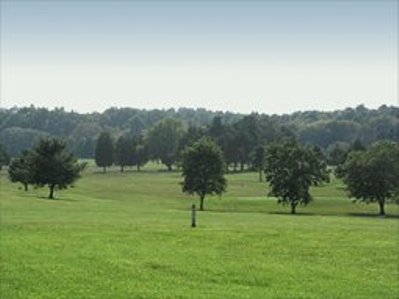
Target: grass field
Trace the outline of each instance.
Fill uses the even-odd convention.
[[[341,184],[333,179],[332,184],[312,189],[315,201],[307,207],[298,207],[298,215],[289,215],[289,208],[277,205],[275,199],[266,197],[266,184],[257,182],[257,173],[234,174],[228,175],[229,191],[220,199],[216,197],[206,199],[206,211],[198,214],[198,228],[190,228],[190,206],[197,199],[182,194],[178,183],[181,179],[179,173],[160,172],[153,169],[142,172],[129,172],[122,174],[116,171],[104,175],[90,168],[74,189],[56,192],[57,200],[46,200],[48,189],[38,189],[27,192],[8,182],[4,169],[1,176],[1,282],[0,297],[5,299],[24,298],[201,298],[399,298],[399,207],[391,205],[386,208],[390,217],[380,219],[377,205],[354,204],[346,197]]]

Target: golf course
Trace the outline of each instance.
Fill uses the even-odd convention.
[[[278,205],[275,198],[267,196],[269,186],[264,182],[259,182],[257,172],[230,173],[226,175],[227,191],[224,196],[205,197],[205,211],[197,213],[197,228],[191,228],[191,204],[198,204],[198,198],[181,193],[182,174],[178,171],[166,172],[162,166],[150,164],[138,172],[128,168],[123,174],[115,167],[105,173],[93,166],[88,167],[73,188],[55,191],[55,200],[47,199],[48,188],[32,188],[25,192],[22,185],[9,182],[6,169],[1,170],[0,184],[1,220],[0,243],[1,269],[0,290],[1,298],[17,299],[50,298],[228,298],[399,298],[399,205],[386,204],[386,217],[379,217],[377,204],[354,203],[346,195],[343,184],[332,176],[331,182],[310,189],[314,200],[308,206],[298,206],[297,215],[291,215],[289,206]]]

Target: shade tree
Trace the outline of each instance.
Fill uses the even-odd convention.
[[[399,144],[394,142],[386,141],[375,144],[365,151],[354,151],[350,153],[347,159],[337,173],[342,179],[345,184],[349,196],[353,198],[357,201],[368,203],[379,203],[379,215],[385,215],[385,205],[387,201],[394,201],[398,198],[399,192]]]
[[[326,163],[322,161],[312,148],[301,146],[297,141],[292,139],[277,143],[267,146],[265,171],[266,179],[270,187],[269,195],[277,197],[279,203],[291,205],[291,214],[296,214],[296,208],[298,204],[306,205],[311,202],[312,197],[309,191],[310,186],[329,181],[329,176]]]
[[[182,155],[182,175],[185,179],[182,183],[182,191],[189,194],[197,194],[200,199],[200,210],[204,211],[204,200],[206,195],[211,195],[213,194],[220,195],[226,191],[226,186],[227,182],[224,176],[225,164],[222,151],[218,145],[214,141],[207,137],[203,137],[191,146],[185,149]]]

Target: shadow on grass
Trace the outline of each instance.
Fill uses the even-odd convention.
[[[76,199],[60,197],[56,197],[52,198],[52,199],[47,196],[37,196],[36,198],[38,199],[50,201],[59,202],[59,201],[66,202],[77,202],[78,200]]]
[[[392,215],[388,214],[384,216],[378,215],[380,214],[364,213],[347,213],[347,215],[354,217],[365,217],[376,218],[380,218],[385,219],[383,218],[399,219],[399,215]]]
[[[358,217],[363,218],[386,219],[399,219],[399,215],[388,214],[384,216],[381,216],[377,213],[360,213],[362,212],[354,213],[338,213],[334,212],[328,213],[329,212],[324,213],[312,212],[298,212],[295,214],[291,214],[288,210],[287,212],[281,211],[271,211],[257,210],[223,209],[214,209],[206,209],[202,212],[223,213],[252,213],[261,214],[278,215],[295,217],[312,216],[323,216],[346,217]]]

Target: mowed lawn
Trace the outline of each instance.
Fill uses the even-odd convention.
[[[399,207],[391,204],[386,208],[390,217],[379,218],[377,205],[354,204],[346,197],[341,184],[333,179],[332,184],[312,189],[315,201],[307,207],[298,207],[298,215],[289,215],[289,207],[279,206],[274,198],[268,198],[266,184],[257,182],[257,173],[233,174],[228,176],[228,192],[221,198],[206,198],[206,211],[198,214],[198,228],[190,228],[190,206],[198,199],[180,193],[180,174],[163,172],[152,169],[139,173],[132,171],[122,174],[114,170],[106,175],[89,169],[73,189],[56,192],[57,200],[46,200],[47,189],[38,189],[25,192],[16,184],[8,182],[5,171],[1,174],[1,227],[0,244],[1,262],[0,297],[5,299],[24,298],[211,298],[399,298]]]

